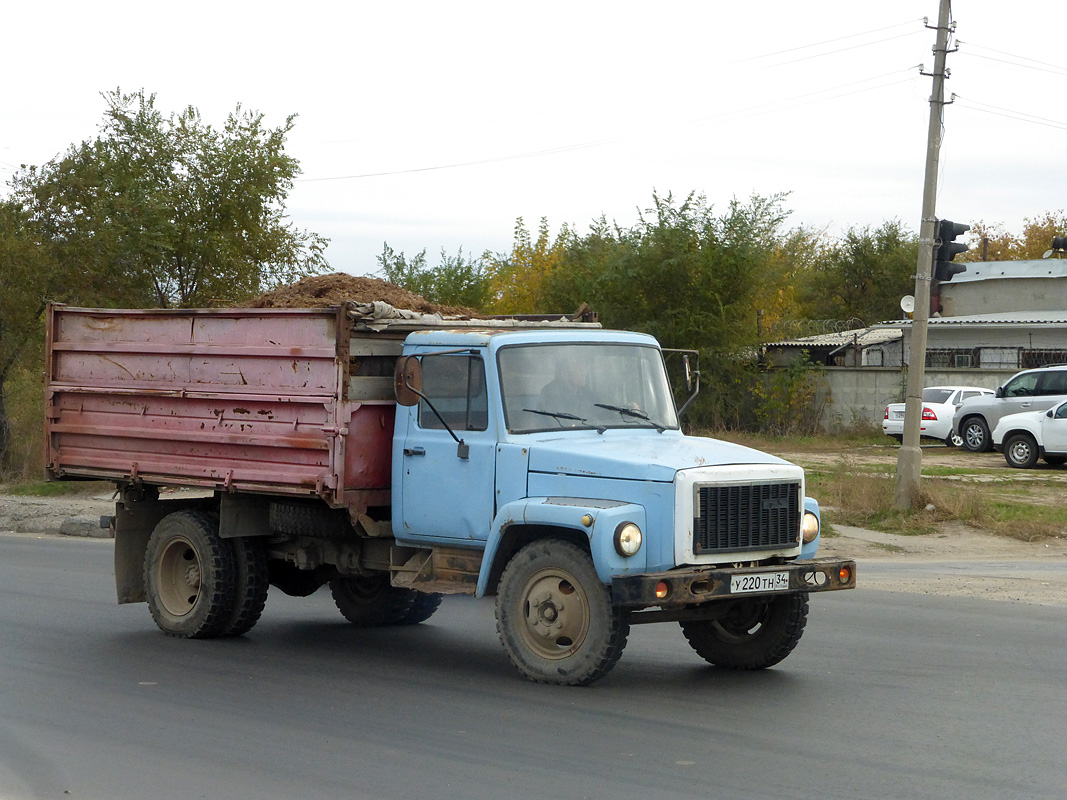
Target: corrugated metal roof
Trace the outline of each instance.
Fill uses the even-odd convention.
[[[1051,311],[1000,312],[987,314],[943,317],[937,316],[929,318],[929,326],[959,326],[964,325],[978,327],[1008,327],[1019,325],[1060,327],[1067,326],[1067,310]],[[879,322],[872,327],[878,329],[895,329],[910,328],[912,319]]]
[[[1056,278],[1067,277],[1067,259],[1050,258],[1048,259],[1007,261],[963,262],[966,266],[966,270],[951,277],[953,283],[966,283],[975,281],[997,279]]]
[[[766,343],[767,347],[839,347],[855,343],[859,348],[895,340],[901,338],[902,334],[899,328],[887,328],[875,330],[869,328],[838,332]]]

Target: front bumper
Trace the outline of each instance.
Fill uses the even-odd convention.
[[[658,607],[662,609],[685,608],[719,601],[803,592],[820,592],[851,589],[856,587],[856,562],[849,559],[816,559],[778,565],[738,568],[684,568],[657,573],[613,577],[612,582],[613,602],[616,606],[633,610],[650,607]],[[788,574],[788,588],[766,591],[731,593],[732,579],[737,576],[783,572]],[[664,597],[657,594],[657,586],[662,590],[665,584],[667,593]]]

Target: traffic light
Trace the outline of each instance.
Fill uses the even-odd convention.
[[[937,239],[933,255],[933,279],[940,281],[951,281],[952,276],[966,270],[966,264],[951,263],[955,256],[968,250],[968,245],[954,242],[956,237],[970,230],[970,226],[948,220],[938,220]]]

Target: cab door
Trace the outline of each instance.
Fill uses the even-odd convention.
[[[485,365],[481,356],[454,352],[437,355],[431,352],[420,354],[423,398],[418,404],[407,408],[407,425],[402,441],[394,442],[394,473],[401,481],[401,520],[394,520],[394,534],[398,539],[443,540],[457,543],[486,541],[494,515],[496,438],[495,423],[489,413]]]

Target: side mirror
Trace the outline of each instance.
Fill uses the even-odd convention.
[[[1003,386],[998,386],[995,391],[995,397],[1000,398],[1004,397],[1004,391]]]
[[[1053,418],[1055,410],[1054,409],[1050,409],[1050,410],[1046,412],[1046,417],[1051,418]]]
[[[422,374],[421,363],[416,356],[402,356],[397,359],[394,371],[394,390],[397,403],[402,406],[415,406],[419,401],[419,394],[421,390],[421,380]]]
[[[684,355],[683,357],[685,381],[686,392],[692,392],[694,376],[690,360],[688,355]]]

